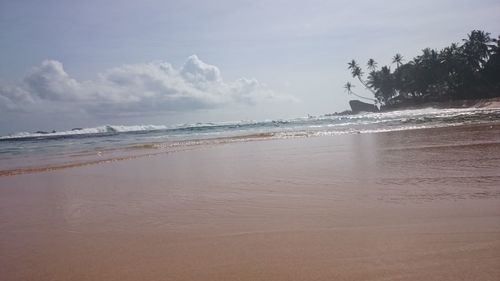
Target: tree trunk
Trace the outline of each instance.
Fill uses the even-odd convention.
[[[362,80],[360,76],[358,76],[358,79],[363,86],[367,89],[374,94],[375,97],[376,95],[376,94],[371,88],[367,86],[365,82]]]

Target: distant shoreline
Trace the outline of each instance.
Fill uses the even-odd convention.
[[[472,30],[462,42],[462,44],[453,43],[449,46],[439,50],[428,48],[423,49],[421,55],[405,60],[401,54],[397,53],[391,62],[397,66],[392,71],[390,65],[385,65],[378,69],[378,64],[374,59],[370,58],[367,63],[368,76],[364,77],[365,72],[356,60],[352,60],[347,64],[353,78],[357,78],[362,85],[373,94],[373,98],[361,96],[353,91],[354,86],[351,82],[347,82],[344,87],[348,94],[364,99],[371,100],[375,99],[382,105],[382,111],[397,109],[418,108],[429,106],[435,106],[439,108],[464,108],[476,105],[468,100],[475,100],[495,97],[499,97],[500,91],[500,84],[497,77],[500,71],[500,39],[490,37],[490,33],[479,30]],[[379,109],[370,104],[355,100],[350,100],[350,106],[354,113],[362,111],[373,112],[378,112]]]
[[[403,110],[411,110],[427,108],[447,109],[460,108],[500,108],[500,97],[496,97],[492,98],[473,99],[467,100],[456,100],[441,102],[429,102],[414,104],[404,104],[387,106],[381,108],[380,113]],[[344,111],[325,114],[325,116],[355,115],[361,113],[366,113],[364,112],[357,112],[355,113],[351,110],[344,110]]]
[[[381,112],[388,112],[396,110],[406,110],[427,108],[431,107],[440,109],[455,108],[500,108],[500,97],[493,98],[472,99],[468,100],[455,100],[440,102],[428,102],[417,104],[409,104],[393,105],[386,107],[387,108],[382,107]]]

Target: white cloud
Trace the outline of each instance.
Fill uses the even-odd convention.
[[[109,69],[99,74],[96,80],[80,81],[73,78],[65,71],[62,63],[54,60],[43,61],[41,65],[33,68],[21,81],[15,85],[0,86],[0,109],[12,111],[39,111],[43,112],[52,111],[71,111],[78,110],[97,115],[124,114],[135,114],[157,112],[187,111],[203,108],[212,108],[235,104],[244,104],[253,105],[268,101],[293,101],[294,97],[278,95],[266,86],[255,79],[243,78],[228,82],[224,81],[219,69],[215,66],[204,63],[194,54],[189,57],[183,66],[177,69],[167,62],[157,62],[127,65]]]
[[[193,84],[204,83],[222,83],[222,78],[219,69],[215,66],[206,64],[199,59],[196,55],[191,55],[188,59],[182,68],[181,71],[182,76],[188,81],[195,83]]]
[[[70,78],[64,69],[62,63],[52,60],[46,60],[42,62],[41,66],[33,67],[29,74],[23,80],[25,88],[32,96],[44,100],[67,101],[73,101],[81,98],[79,95],[83,94],[82,89],[82,85],[74,79]]]
[[[35,103],[35,101],[31,94],[26,90],[18,86],[0,85],[0,109],[8,111],[22,111],[27,107]]]

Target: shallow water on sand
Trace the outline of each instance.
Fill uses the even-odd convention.
[[[446,128],[326,137],[243,142],[206,146],[187,151],[46,172],[0,177],[0,275],[5,280],[341,280],[497,280],[500,272],[500,125],[473,125]]]
[[[431,128],[437,128],[477,124],[498,124],[500,120],[500,109],[488,108],[440,109],[428,108],[426,109],[397,111],[380,113],[369,113],[353,115],[308,117],[285,120],[247,121],[212,123],[183,124],[175,126],[155,126],[151,125],[131,126],[103,126],[92,128],[84,128],[52,133],[19,133],[0,137],[0,176],[48,170],[131,158],[159,153],[166,153],[198,147],[259,140],[283,139],[387,132]]]

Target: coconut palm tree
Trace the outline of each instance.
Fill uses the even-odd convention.
[[[391,72],[389,67],[386,66],[382,67],[377,76],[375,81],[372,82],[375,83],[374,88],[377,89],[376,96],[378,100],[385,103],[389,102],[396,94],[394,86],[394,78]]]
[[[467,39],[463,39],[464,43],[463,47],[465,55],[467,59],[467,63],[476,71],[480,70],[484,65],[488,59],[490,55],[490,51],[493,44],[490,44],[494,41],[490,38],[490,34],[486,32],[478,30],[474,30],[469,34]]]
[[[415,104],[428,101],[443,101],[455,99],[467,99],[500,96],[500,82],[498,78],[500,74],[500,38],[490,37],[489,33],[478,30],[473,30],[467,35],[462,44],[453,44],[439,51],[431,48],[423,49],[421,54],[405,63],[402,55],[398,53],[392,58],[392,63],[396,65],[394,73],[388,66],[378,68],[374,59],[369,59],[366,65],[369,72],[365,77],[362,69],[354,59],[348,63],[351,74],[360,81],[362,85],[372,92],[379,101],[387,106],[398,104]],[[352,87],[349,83],[348,93],[352,93]]]
[[[372,58],[370,58],[367,63],[367,68],[372,72],[376,70],[377,66],[377,62]]]
[[[344,86],[348,94],[351,94],[360,98],[367,100],[374,101],[376,102],[376,100],[359,95],[352,91],[352,88],[356,87],[349,82],[347,82]]]
[[[490,56],[488,60],[483,69],[482,74],[487,80],[491,81],[491,88],[488,92],[495,93],[500,93],[500,79],[497,78],[500,77],[500,36],[497,38],[492,38],[493,44],[490,49]]]
[[[401,54],[397,53],[393,58],[393,59],[392,63],[396,63],[397,68],[400,68],[398,67],[402,64],[403,58],[403,56]]]
[[[357,62],[353,59],[352,58],[351,62],[348,63],[348,69],[351,70],[352,70],[358,67],[358,66]]]
[[[466,65],[461,49],[456,43],[452,43],[451,45],[443,49],[438,53],[439,65],[440,68],[442,81],[445,83],[448,89],[446,94],[453,97],[456,96],[458,90],[463,83],[464,69]]]
[[[351,70],[351,73],[354,78],[356,78],[356,76],[359,80],[360,78],[364,73],[363,74],[362,70],[354,59],[349,62],[348,65],[348,69]]]
[[[363,86],[375,95],[375,92],[369,87],[368,86],[365,81],[363,81],[362,77],[364,73],[355,60],[354,59],[349,62],[348,65],[348,69],[350,69],[353,77],[358,79]]]
[[[348,94],[352,94],[352,88],[355,86],[353,85],[349,82],[345,82],[347,83],[344,85],[344,87],[346,90]]]

